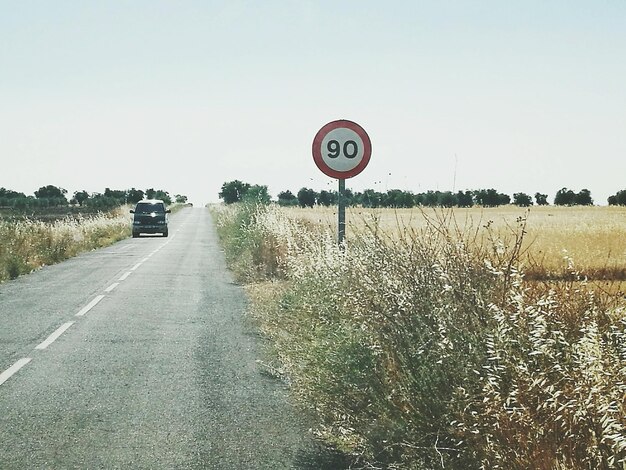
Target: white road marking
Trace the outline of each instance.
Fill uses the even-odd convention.
[[[45,349],[63,334],[63,333],[75,323],[72,321],[63,324],[44,341],[35,347],[35,349],[41,350]]]
[[[130,271],[134,271],[140,267],[142,263],[143,262],[140,262],[138,263],[130,269]]]
[[[104,298],[104,295],[98,295],[88,304],[75,315],[78,316],[82,316],[88,312]]]
[[[110,286],[105,289],[105,292],[109,293],[115,289],[119,284],[119,282],[117,282],[110,285]]]
[[[138,264],[141,264],[147,261],[148,261],[149,258],[145,257],[147,258],[142,259],[140,263]]]
[[[5,382],[13,375],[17,372],[23,367],[31,361],[31,358],[24,358],[19,360],[14,364],[6,370],[0,374],[0,386]]]
[[[124,274],[117,280],[122,281],[123,281],[127,279],[127,278],[133,273],[129,271]]]
[[[134,247],[134,245],[133,245],[130,244],[126,245],[120,248],[119,251],[123,251],[132,247]]]

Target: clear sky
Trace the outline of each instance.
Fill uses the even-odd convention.
[[[371,136],[373,151],[369,167],[346,183],[350,189],[406,189],[414,191],[495,188],[503,192],[548,193],[550,202],[559,188],[590,189],[596,203],[606,204],[606,197],[626,187],[626,4],[623,0],[425,1],[202,0],[18,1],[0,0],[0,186],[31,194],[42,185],[53,184],[72,192],[151,187],[188,195],[195,204],[218,200],[221,183],[234,179],[268,186],[273,196],[284,189],[336,189],[336,183],[317,170],[311,155],[311,143],[317,130],[331,120],[346,118],[360,123]]]

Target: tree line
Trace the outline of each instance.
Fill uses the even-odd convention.
[[[485,189],[458,191],[429,191],[418,193],[404,190],[392,189],[384,192],[368,189],[358,193],[346,188],[344,199],[347,205],[359,205],[364,207],[409,208],[418,206],[433,207],[471,207],[475,206],[490,207],[512,204],[521,207],[528,207],[532,205],[548,205],[548,195],[537,192],[532,196],[523,192],[515,193],[511,196],[492,188]],[[316,190],[304,187],[295,194],[289,190],[279,192],[275,202],[282,206],[312,207],[316,205],[327,206],[336,205],[338,200],[338,191]],[[253,185],[237,180],[223,183],[219,196],[226,204],[247,200],[268,203],[273,202],[266,185]],[[558,206],[593,205],[594,201],[588,188],[577,192],[565,187],[555,193],[553,204]],[[608,198],[609,205],[626,205],[626,189]]]
[[[20,210],[59,207],[76,206],[98,210],[108,210],[126,204],[134,204],[145,198],[150,199],[161,199],[168,205],[173,202],[182,203],[187,203],[187,196],[178,194],[173,197],[166,191],[151,188],[144,191],[140,189],[114,190],[106,187],[103,193],[95,192],[90,193],[84,190],[74,192],[73,196],[68,200],[66,189],[52,185],[40,187],[32,196],[23,193],[0,187],[0,207],[16,209]]]

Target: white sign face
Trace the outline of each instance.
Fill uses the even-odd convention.
[[[330,169],[340,172],[349,172],[358,166],[364,158],[364,145],[360,136],[354,130],[347,128],[341,127],[332,130],[326,134],[321,143],[321,152],[323,161]]]

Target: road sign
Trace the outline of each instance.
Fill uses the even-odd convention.
[[[337,120],[324,125],[317,133],[313,141],[312,150],[314,160],[319,169],[328,176],[339,179],[347,179],[357,175],[368,165],[371,155],[371,142],[368,135],[362,127],[352,121],[344,120]]]

